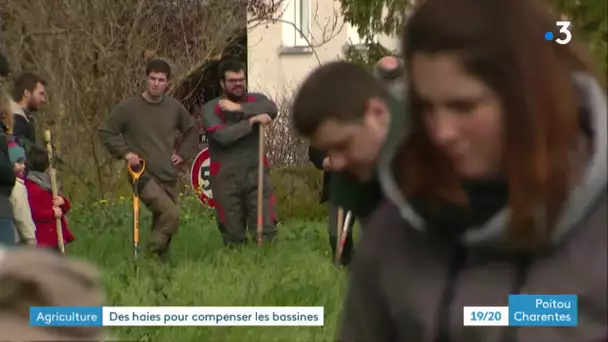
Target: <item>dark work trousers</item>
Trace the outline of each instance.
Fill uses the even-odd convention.
[[[224,244],[228,246],[240,245],[248,242],[247,232],[248,230],[252,241],[256,241],[257,235],[258,185],[258,169],[256,164],[248,167],[229,167],[222,164],[217,171],[210,175],[210,183],[214,199],[216,203],[216,219]],[[270,180],[268,166],[264,166],[263,184],[263,241],[272,241],[276,235],[276,226],[277,222],[276,207],[273,185]]]
[[[180,213],[178,205],[178,185],[177,180],[172,182],[161,182],[151,177],[144,179],[140,186],[141,187],[140,196],[141,201],[152,213],[152,218],[151,237],[148,248],[151,253],[162,259],[166,258],[173,235],[178,231],[179,227]]]
[[[328,202],[329,221],[328,226],[329,240],[332,250],[332,255],[335,259],[337,241],[338,207],[332,203]],[[343,266],[347,266],[351,261],[353,254],[353,233],[355,221],[355,218],[353,217],[350,222],[348,232],[340,262]],[[347,213],[345,210],[343,219],[343,223],[345,223]]]

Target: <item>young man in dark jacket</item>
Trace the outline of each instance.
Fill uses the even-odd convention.
[[[43,143],[37,140],[35,125],[35,119],[31,113],[38,111],[46,102],[46,81],[38,75],[28,72],[24,72],[15,81],[12,91],[12,100],[11,105],[14,116],[14,122],[13,133],[19,143],[28,153],[34,145]]]
[[[180,102],[165,94],[171,75],[171,66],[163,60],[150,60],[146,67],[147,86],[145,91],[121,102],[98,129],[99,136],[105,147],[114,158],[124,160],[136,170],[143,158],[145,162],[145,169],[140,179],[140,199],[153,214],[152,227],[152,236],[148,247],[151,254],[161,260],[166,260],[172,238],[179,229],[179,213],[178,200],[179,196],[177,166],[193,157],[198,151],[196,123],[188,111]],[[175,139],[178,131],[183,135],[179,151],[174,151]]]
[[[375,77],[354,64],[345,62],[335,62],[321,67],[312,73],[301,87],[293,106],[292,119],[298,131],[303,135],[311,139],[311,149],[316,158],[324,158],[315,163],[325,170],[324,183],[324,193],[329,197],[330,207],[336,208],[330,215],[330,241],[335,249],[337,207],[342,207],[345,212],[349,211],[358,219],[364,221],[376,207],[382,198],[382,191],[375,176],[374,166],[386,144],[387,136],[399,137],[404,134],[404,115],[394,116],[401,104],[392,94],[403,96],[394,89],[401,90],[402,69],[400,61],[393,57],[385,57],[375,66]],[[352,250],[352,235],[348,235],[345,247],[343,262],[350,261]],[[354,99],[339,107],[327,94],[340,98],[348,97]],[[377,112],[365,114],[357,108],[372,107]],[[346,74],[348,79],[341,85],[335,84]]]

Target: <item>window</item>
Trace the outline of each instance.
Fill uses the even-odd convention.
[[[311,29],[310,0],[284,0],[285,8],[282,18],[284,21],[282,24],[282,45],[288,47],[307,47],[311,38]]]
[[[350,23],[345,23],[347,34],[347,45],[351,45],[356,47],[359,48],[365,48],[367,42],[365,38],[360,36],[357,30],[357,27],[353,25]],[[373,35],[371,39],[371,42],[378,42],[378,38],[377,35]]]
[[[366,43],[364,38],[359,36],[359,34],[357,30],[357,27],[349,23],[346,23],[347,33],[347,44],[355,46],[359,45],[363,45]]]

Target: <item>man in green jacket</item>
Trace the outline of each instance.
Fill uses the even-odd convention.
[[[312,149],[324,154],[323,170],[332,174],[328,184],[330,205],[342,207],[345,211],[350,211],[360,220],[365,221],[382,199],[383,194],[375,175],[375,164],[387,147],[399,142],[406,133],[406,122],[400,102],[394,96],[402,96],[402,71],[400,61],[391,56],[380,61],[376,67],[374,76],[355,64],[342,61],[329,63],[318,68],[310,74],[301,86],[295,97],[291,114],[291,119],[298,133],[310,139]],[[336,229],[330,226],[330,241],[335,241]]]
[[[196,123],[194,119],[180,102],[165,93],[172,74],[171,66],[164,60],[156,59],[148,62],[146,68],[146,89],[141,93],[124,100],[115,107],[106,120],[99,127],[98,134],[104,146],[115,159],[123,159],[133,168],[138,169],[142,159],[145,161],[145,169],[141,175],[138,189],[141,201],[152,213],[152,233],[148,248],[150,255],[166,261],[173,236],[178,232],[180,221],[178,177],[176,166],[185,162],[198,153]],[[175,139],[178,131],[183,135],[179,151],[174,150]]]

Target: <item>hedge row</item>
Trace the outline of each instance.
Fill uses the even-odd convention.
[[[277,209],[280,218],[301,219],[318,219],[326,216],[326,210],[325,206],[319,203],[320,193],[322,186],[322,173],[313,167],[303,167],[297,168],[285,168],[275,169],[271,171],[271,177],[277,199]]]
[[[278,214],[281,221],[296,219],[308,220],[315,219],[322,219],[327,216],[326,206],[319,203],[320,193],[322,186],[322,173],[318,170],[312,167],[292,167],[271,169],[271,179],[275,192]],[[105,195],[101,198],[96,197],[97,190],[92,186],[74,181],[74,178],[65,173],[62,179],[63,183],[68,186],[64,187],[67,196],[84,207],[100,202],[107,203],[129,200],[132,195],[127,174],[121,173],[111,180],[107,181],[104,190]],[[191,188],[187,173],[183,174],[180,180],[180,197],[188,202],[182,204],[188,206],[197,206],[194,193]]]

